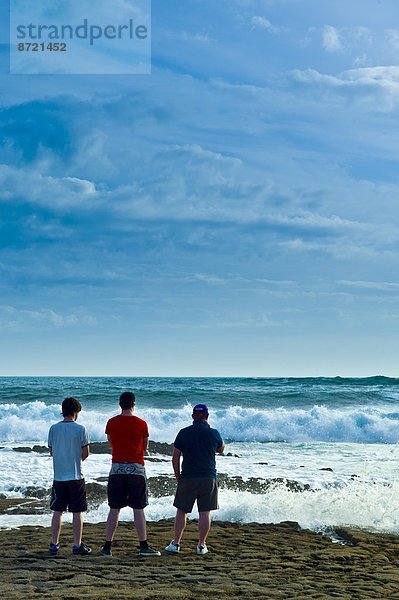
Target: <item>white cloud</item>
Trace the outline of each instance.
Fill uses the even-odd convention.
[[[37,204],[55,209],[64,209],[73,207],[86,206],[88,198],[92,199],[97,197],[95,185],[93,182],[75,177],[58,177],[43,175],[38,168],[34,166],[20,169],[2,164],[0,168],[0,201],[13,201]]]
[[[399,66],[390,66],[362,67],[345,71],[337,75],[324,74],[314,69],[300,70],[295,70],[290,74],[296,82],[311,85],[316,85],[327,90],[333,91],[337,93],[344,93],[348,96],[357,101],[359,106],[364,108],[368,111],[390,111],[399,105]]]
[[[399,51],[399,30],[397,29],[389,29],[385,30],[385,38],[388,43],[394,51]]]
[[[358,280],[360,281],[352,280],[341,280],[336,283],[344,286],[353,287],[364,289],[383,291],[387,291],[396,293],[399,292],[399,283],[395,282],[386,282],[366,281]]]
[[[322,35],[323,39],[323,46],[326,51],[330,53],[337,52],[343,49],[343,45],[341,39],[341,37],[338,31],[334,26],[326,25],[323,29]]]
[[[356,67],[361,67],[368,63],[368,58],[366,53],[362,53],[362,54],[358,56],[354,59],[353,64]]]
[[[255,28],[261,28],[265,29],[269,31],[275,31],[276,29],[272,24],[266,17],[260,16],[253,16],[251,19],[251,25]]]
[[[195,42],[209,44],[209,43],[215,41],[206,33],[192,33],[185,31],[184,31],[175,36],[177,39],[181,39],[183,41]]]
[[[63,314],[52,309],[47,308],[33,309],[19,309],[9,305],[2,305],[0,308],[0,329],[13,329],[28,326],[33,326],[37,323],[41,328],[45,324],[59,328],[75,326],[94,326],[98,323],[96,317],[80,309]]]

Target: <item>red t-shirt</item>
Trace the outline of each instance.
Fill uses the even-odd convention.
[[[107,423],[105,433],[110,437],[112,448],[112,462],[132,462],[144,465],[145,439],[149,436],[147,423],[143,420],[135,416],[129,416],[119,415],[110,419]]]

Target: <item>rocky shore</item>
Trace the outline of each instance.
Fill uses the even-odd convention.
[[[104,536],[104,524],[85,525],[84,539],[94,549],[90,557],[75,557],[71,555],[72,534],[70,525],[64,525],[61,548],[57,557],[51,557],[47,551],[50,535],[49,528],[31,527],[0,531],[0,596],[8,600],[24,598],[47,598],[100,600],[132,598],[170,600],[174,599],[243,598],[288,599],[297,600],[324,599],[359,600],[368,599],[399,598],[399,546],[398,537],[353,530],[340,530],[336,532],[342,543],[334,543],[328,537],[300,529],[296,523],[286,522],[277,525],[214,523],[209,538],[209,554],[200,558],[195,554],[196,538],[196,522],[189,522],[180,554],[171,556],[164,552],[160,558],[140,559],[136,554],[136,539],[133,524],[123,522],[118,529],[113,558],[99,556],[98,550]],[[149,540],[153,546],[162,550],[171,539],[173,524],[170,520],[149,524]]]

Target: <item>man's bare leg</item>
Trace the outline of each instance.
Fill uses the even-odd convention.
[[[187,513],[179,509],[177,509],[175,520],[174,531],[174,541],[173,539],[174,544],[180,544],[181,538],[183,533],[186,526],[187,518]]]
[[[110,508],[107,520],[106,527],[106,541],[111,542],[112,542],[114,535],[118,525],[120,509],[116,509]]]
[[[199,512],[199,519],[198,523],[199,535],[199,546],[205,546],[207,536],[209,532],[211,525],[210,511]]]
[[[73,529],[74,541],[74,545],[78,547],[81,545],[82,538],[83,524],[83,517],[81,512],[74,512],[73,515],[72,521]]]
[[[52,542],[55,546],[59,544],[59,538],[61,530],[62,522],[62,518],[63,512],[61,511],[54,511],[53,513],[51,525],[52,529]]]
[[[147,541],[146,522],[145,515],[143,509],[133,509],[134,517],[134,522],[139,542]]]

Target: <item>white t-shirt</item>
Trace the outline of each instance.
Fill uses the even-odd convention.
[[[89,444],[88,432],[84,426],[80,425],[73,421],[61,421],[51,426],[49,431],[48,440],[48,445],[52,450],[54,474],[54,481],[61,481],[78,480],[83,479],[81,455],[82,455],[82,448]]]

